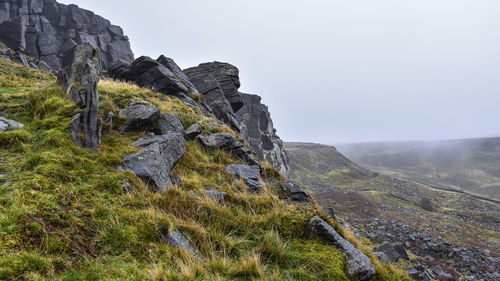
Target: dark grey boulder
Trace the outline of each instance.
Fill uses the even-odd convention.
[[[106,68],[113,60],[121,59],[127,61],[133,61],[133,56],[128,39],[120,28],[112,25],[109,21],[87,10],[81,9],[74,5],[59,4],[54,0],[11,0],[0,2],[0,41],[4,42],[8,47],[26,54],[38,60],[44,61],[52,69],[57,71],[66,66],[71,64],[75,48],[84,43],[88,43],[102,52],[102,65]]]
[[[310,236],[321,240],[323,243],[335,246],[346,256],[347,268],[347,274],[353,278],[360,281],[366,281],[371,279],[376,273],[375,267],[371,262],[369,258],[345,239],[337,233],[333,227],[319,217],[313,217],[309,222],[308,227]]]
[[[227,193],[216,189],[210,188],[205,188],[203,191],[204,195],[212,199],[221,204],[223,203],[227,195]]]
[[[332,219],[336,220],[335,213],[334,209],[330,207],[328,208],[324,208],[323,210],[324,214],[331,218]]]
[[[179,248],[185,251],[191,255],[195,257],[200,258],[201,256],[198,251],[192,244],[189,240],[181,231],[177,230],[175,230],[169,231],[165,229],[163,230],[162,231],[162,241],[174,247]]]
[[[397,262],[399,259],[399,254],[395,249],[392,244],[388,242],[385,242],[379,246],[374,248],[374,251],[379,252],[381,252],[385,254],[391,262]]]
[[[202,133],[204,129],[203,128],[200,124],[196,123],[195,123],[185,130],[185,137],[189,140],[196,138],[196,137]]]
[[[157,62],[161,64],[171,71],[176,79],[182,83],[188,90],[188,92],[193,93],[198,93],[198,91],[194,85],[191,82],[187,76],[182,70],[175,62],[174,60],[163,55],[161,55],[157,60]]]
[[[126,119],[120,128],[121,133],[130,132],[135,132],[148,131],[153,129],[156,125],[161,113],[160,109],[148,104],[144,104],[140,102],[134,102],[131,106],[124,109],[119,112],[119,116]]]
[[[173,186],[170,176],[170,170],[178,159],[183,155],[186,150],[186,143],[184,138],[181,134],[175,133],[169,133],[164,135],[149,137],[140,140],[134,143],[142,150],[134,154],[125,157],[122,161],[122,167],[126,170],[130,170],[139,177],[155,191],[162,192]]]
[[[286,152],[282,141],[277,134],[275,129],[267,106],[261,103],[261,97],[257,95],[242,94],[244,105],[235,114],[240,124],[241,128],[240,134],[247,142],[252,150],[259,158],[268,162],[274,167],[280,171],[282,175],[287,175],[290,168],[288,156]]]
[[[238,179],[242,179],[245,183],[252,191],[256,191],[260,189],[265,186],[265,184],[260,177],[260,168],[257,166],[250,166],[238,164],[233,164],[226,167],[226,171],[233,175]]]
[[[57,79],[62,88],[70,97],[83,111],[82,113],[76,115],[70,123],[70,130],[72,137],[74,143],[79,146],[96,150],[100,147],[101,139],[102,120],[98,116],[99,97],[98,96],[97,85],[100,79],[101,71],[101,59],[99,50],[86,43],[76,48],[72,64],[59,72]]]
[[[395,250],[398,254],[400,259],[407,260],[409,260],[409,257],[406,251],[406,249],[404,245],[402,243],[398,242],[399,243],[394,243],[393,246]]]
[[[10,130],[16,129],[24,127],[24,124],[21,123],[10,119],[5,118],[0,116],[0,132]]]
[[[296,204],[310,202],[311,198],[303,188],[299,185],[294,182],[290,181],[286,181],[281,184],[283,191],[287,194],[288,198],[292,204]]]
[[[390,263],[391,261],[390,259],[385,253],[381,252],[374,252],[374,254],[381,262],[386,263]]]
[[[157,121],[158,130],[160,134],[164,134],[174,132],[174,133],[178,133],[184,135],[184,127],[180,118],[177,114],[170,114],[164,113],[166,114],[161,114],[160,118]]]
[[[207,147],[220,149],[231,153],[241,160],[252,166],[254,165],[262,169],[260,162],[256,159],[252,153],[244,144],[237,140],[235,136],[231,133],[223,132],[225,133],[209,134],[205,134],[199,135],[196,139],[203,145]]]

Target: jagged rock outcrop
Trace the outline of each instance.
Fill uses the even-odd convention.
[[[186,142],[183,136],[177,133],[166,133],[168,134],[149,137],[139,140],[134,144],[142,149],[138,152],[125,157],[122,161],[122,168],[131,171],[139,177],[154,190],[158,192],[162,192],[173,186],[170,176],[170,171],[176,161],[183,155],[186,150]]]
[[[310,202],[311,198],[307,193],[301,186],[294,182],[290,181],[286,181],[286,182],[281,183],[282,188],[284,192],[285,192],[287,196],[289,201],[293,204],[297,204]]]
[[[101,73],[101,60],[100,51],[89,44],[87,43],[76,47],[73,62],[58,74],[57,80],[63,89],[70,97],[84,112],[75,115],[70,124],[70,130],[73,141],[78,146],[96,150],[100,147],[101,137],[102,121],[98,116],[98,112],[99,100],[97,88]]]
[[[288,157],[282,141],[276,133],[269,111],[267,106],[261,103],[261,97],[256,95],[242,94],[243,100],[243,106],[235,113],[241,125],[241,135],[248,143],[259,158],[265,160],[280,171],[283,175],[287,175],[289,168]]]
[[[325,221],[318,217],[314,217],[309,222],[308,226],[310,235],[318,239],[327,244],[336,246],[346,257],[348,275],[360,281],[370,280],[376,273],[375,268],[368,257],[337,233],[334,228]]]
[[[257,165],[252,166],[237,164],[233,164],[226,167],[226,171],[228,172],[238,179],[242,179],[251,191],[257,191],[266,185],[265,184],[260,177],[260,169]]]
[[[262,169],[260,162],[256,159],[252,153],[244,144],[237,140],[237,139],[233,134],[224,132],[225,133],[209,134],[205,134],[199,135],[196,139],[203,145],[207,147],[220,149],[231,153],[241,160],[252,166],[257,166]]]
[[[5,47],[0,47],[0,57],[10,63],[15,62],[22,64],[25,68],[37,69],[45,71],[55,75],[58,73],[54,70],[44,62],[25,55],[18,51],[15,51],[9,48]]]
[[[158,130],[160,134],[173,133],[177,133],[183,135],[184,135],[185,132],[184,127],[180,118],[177,114],[173,114],[163,113],[165,114],[161,114],[160,118],[157,120],[157,124]]]
[[[6,118],[0,116],[0,132],[9,130],[16,129],[24,127],[25,126],[21,123],[10,119],[6,119]]]
[[[393,245],[388,242],[385,242],[379,246],[374,248],[374,251],[377,252],[383,253],[387,258],[390,262],[397,262],[400,258],[400,254],[397,252],[393,246]]]
[[[122,29],[90,11],[82,9],[75,5],[68,5],[60,4],[53,0],[5,0],[0,2],[0,41],[4,42],[8,47],[26,54],[34,58],[46,62],[53,70],[59,70],[72,62],[74,48],[86,42],[102,52],[102,64],[106,69],[114,60],[132,61],[134,56],[130,48],[128,37],[124,35]]]
[[[190,127],[185,130],[185,137],[189,140],[196,138],[196,137],[202,133],[204,129],[201,125],[196,123],[196,124],[191,125]]]

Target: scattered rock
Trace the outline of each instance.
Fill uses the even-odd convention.
[[[333,227],[319,217],[314,217],[309,222],[308,226],[310,235],[323,241],[324,243],[336,246],[346,257],[347,267],[347,272],[351,277],[361,281],[369,280],[376,274],[375,267],[371,262],[369,258],[338,234]]]
[[[393,246],[395,250],[398,254],[400,259],[407,260],[409,260],[409,257],[406,251],[406,249],[403,244],[398,242],[399,243],[394,243]]]
[[[399,254],[392,245],[388,242],[385,242],[379,246],[374,248],[374,251],[384,253],[391,262],[397,262],[399,259]]]
[[[210,188],[206,188],[203,192],[205,196],[206,196],[216,201],[221,204],[223,203],[227,195],[227,193],[222,191]]]
[[[131,132],[135,132],[148,131],[154,128],[160,116],[161,110],[151,105],[145,104],[138,102],[134,102],[131,106],[124,109],[119,112],[120,117],[124,118],[125,121],[120,128],[121,133]]]
[[[70,65],[58,73],[57,81],[63,89],[70,97],[84,112],[76,115],[70,123],[70,132],[74,143],[78,146],[96,150],[99,148],[101,141],[102,120],[98,117],[98,112],[99,100],[97,88],[101,73],[101,61],[100,50],[93,48],[90,44],[86,43],[75,48],[74,59]]]
[[[237,140],[235,136],[231,133],[223,132],[225,133],[209,134],[205,134],[199,135],[196,139],[203,145],[208,147],[220,149],[232,153],[241,160],[252,166],[258,166],[261,171],[262,168],[260,162],[256,159],[252,153],[244,144]]]
[[[122,189],[124,194],[131,194],[133,191],[132,187],[127,181],[123,181],[122,185]]]
[[[324,208],[323,211],[326,215],[332,219],[336,220],[335,213],[334,209],[330,207],[331,208]]]
[[[137,141],[135,144],[141,148],[139,152],[125,157],[122,161],[122,167],[133,172],[147,184],[151,186],[155,191],[162,192],[173,186],[170,177],[170,171],[176,161],[183,155],[186,150],[186,142],[182,135],[175,133],[169,133],[164,135],[148,137]]]
[[[195,257],[199,258],[201,257],[198,251],[192,244],[188,239],[182,232],[178,230],[174,230],[169,232],[168,230],[163,230],[165,231],[162,231],[163,238],[162,238],[164,242],[172,246],[173,247],[179,248],[185,251]]]
[[[0,116],[0,132],[10,130],[16,129],[24,127],[25,126],[21,123],[10,119],[6,119],[6,118]]]
[[[196,138],[196,137],[202,133],[204,129],[203,128],[200,124],[196,123],[195,123],[185,130],[185,137],[189,140]]]
[[[265,183],[261,180],[260,175],[260,170],[258,166],[250,166],[237,164],[233,164],[226,167],[226,171],[230,173],[238,179],[242,179],[245,183],[252,191],[256,191],[265,186]]]
[[[292,204],[296,204],[309,202],[311,201],[311,197],[307,194],[303,188],[294,182],[290,181],[286,181],[281,184],[283,190],[284,190]]]

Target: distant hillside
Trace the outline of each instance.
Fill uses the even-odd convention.
[[[285,147],[289,157],[290,168],[289,178],[303,184],[320,206],[326,209],[332,208],[335,214],[350,225],[355,233],[373,243],[375,251],[382,250],[387,244],[380,245],[384,240],[394,244],[401,243],[412,253],[411,265],[408,269],[410,276],[418,280],[422,280],[422,268],[435,266],[436,262],[441,263],[440,267],[449,269],[446,275],[437,270],[431,280],[459,280],[457,276],[473,276],[485,280],[498,280],[493,277],[499,264],[491,261],[490,256],[499,256],[500,240],[500,205],[490,198],[474,196],[463,192],[438,189],[435,185],[409,179],[386,170],[369,170],[361,167],[343,155],[334,147],[325,145],[308,143],[286,143]],[[478,163],[483,163],[483,168],[487,168],[485,159],[489,159],[492,168],[495,152],[499,150],[491,142],[482,142],[481,156],[470,156]],[[458,163],[465,153],[449,152],[433,159],[448,163]],[[417,159],[419,154],[414,151],[414,157],[407,157],[408,165]],[[466,146],[461,144],[452,151],[458,151]],[[397,265],[407,269],[408,265],[402,262]],[[454,249],[468,249],[458,253],[453,253]],[[481,273],[471,273],[477,268],[481,268]]]
[[[500,138],[487,138],[480,139],[410,142],[368,143],[340,145],[336,148],[354,161],[364,167],[381,173],[400,176],[437,188],[454,189],[462,190],[481,195],[500,199]]]

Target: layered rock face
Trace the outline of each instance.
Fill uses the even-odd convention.
[[[118,26],[113,25],[107,20],[91,12],[80,8],[75,5],[68,5],[60,4],[53,0],[2,0],[0,4],[0,40],[10,48],[45,62],[54,70],[59,70],[72,62],[73,54],[75,48],[85,42],[89,43],[95,48],[100,49],[102,56],[102,64],[106,69],[114,60],[132,61],[134,57],[130,47],[128,37],[124,35],[122,29]]]
[[[258,157],[265,160],[278,169],[285,176],[288,172],[289,168],[288,157],[283,145],[282,141],[276,133],[269,111],[267,106],[261,103],[261,97],[256,95],[242,94],[243,101],[243,106],[235,113],[241,125],[241,134],[247,141]]]

